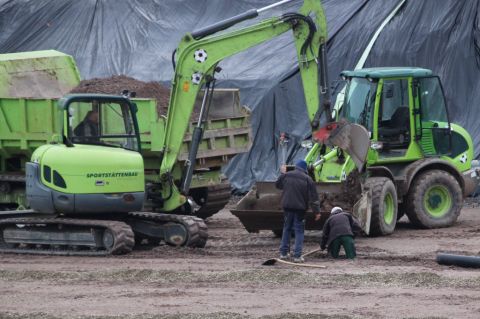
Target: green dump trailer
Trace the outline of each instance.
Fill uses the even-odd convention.
[[[29,161],[34,149],[46,143],[61,143],[62,115],[57,106],[57,100],[79,84],[80,77],[73,58],[57,51],[38,51],[25,53],[0,55],[0,117],[0,210],[21,209],[29,207],[25,196],[25,163]],[[251,137],[248,111],[240,105],[239,91],[235,89],[220,89],[215,91],[211,108],[211,112],[197,157],[196,169],[189,194],[197,216],[207,218],[223,208],[230,198],[230,186],[226,178],[221,172],[221,167],[235,155],[247,151],[251,143]],[[165,117],[158,114],[155,99],[133,99],[138,108],[137,115],[141,140],[141,151],[144,161],[147,190],[150,183],[158,182],[161,144],[165,126]],[[175,168],[181,170],[188,155],[188,151],[195,120],[193,115],[190,127],[185,135],[181,153]],[[156,209],[153,203],[145,202],[145,209],[152,210]],[[32,83],[33,90],[29,91],[27,83]],[[110,125],[115,125],[113,117]],[[44,83],[46,88],[42,90]]]

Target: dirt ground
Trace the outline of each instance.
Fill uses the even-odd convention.
[[[447,229],[427,230],[412,229],[406,220],[402,220],[392,236],[377,238],[359,238],[357,242],[358,258],[354,261],[327,259],[322,252],[309,258],[307,262],[327,266],[323,270],[278,265],[262,266],[263,261],[277,254],[279,240],[269,232],[254,234],[247,233],[236,218],[226,209],[208,220],[210,238],[205,249],[191,249],[162,246],[151,249],[138,250],[126,256],[94,258],[29,256],[23,255],[0,255],[0,318],[233,318],[480,318],[480,271],[438,265],[435,261],[436,252],[443,251],[474,255],[480,252],[480,208],[464,208],[456,226]],[[305,251],[316,249],[320,232],[307,232]]]

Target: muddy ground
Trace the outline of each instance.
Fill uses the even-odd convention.
[[[378,238],[361,238],[357,240],[358,257],[356,261],[330,260],[320,253],[309,258],[307,262],[327,266],[325,270],[283,266],[260,266],[264,260],[277,255],[279,240],[270,233],[248,234],[239,222],[227,209],[208,220],[210,238],[205,249],[190,249],[161,246],[151,249],[138,250],[126,256],[97,258],[0,255],[0,318],[247,318],[480,318],[480,271],[438,265],[435,261],[436,251],[446,251],[474,255],[480,252],[480,208],[464,208],[457,224],[452,228],[433,230],[413,230],[406,220],[402,220],[393,236]],[[305,251],[316,249],[319,232],[307,232]]]

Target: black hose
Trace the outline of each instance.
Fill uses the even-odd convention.
[[[167,178],[168,178],[169,186],[170,191],[169,194],[164,200],[168,200],[172,197],[173,193],[173,189],[174,185],[172,176],[169,172]]]
[[[176,68],[175,60],[175,56],[177,49],[175,49],[172,53],[171,60],[173,68],[174,72]]]
[[[313,39],[314,34],[316,30],[316,28],[315,24],[311,18],[312,17],[302,15],[297,13],[287,13],[282,16],[282,20],[286,22],[288,22],[296,20],[301,20],[307,23],[307,24],[309,28],[309,33],[306,40],[305,41],[302,46],[300,52],[304,56],[308,47],[311,47],[311,43]]]
[[[436,259],[437,263],[443,265],[451,265],[463,267],[478,268],[480,268],[480,256],[469,256],[449,254],[443,253],[438,253]]]

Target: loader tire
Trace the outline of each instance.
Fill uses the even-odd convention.
[[[408,193],[407,208],[407,215],[412,224],[421,228],[433,228],[448,227],[455,223],[460,213],[463,203],[463,197],[462,190],[457,180],[450,173],[440,170],[432,170],[422,173],[416,177],[411,186]]]
[[[372,194],[372,210],[371,215],[370,236],[380,236],[392,234],[396,225],[398,208],[396,188],[391,180],[385,177],[373,177],[367,179],[366,184],[371,190]]]

